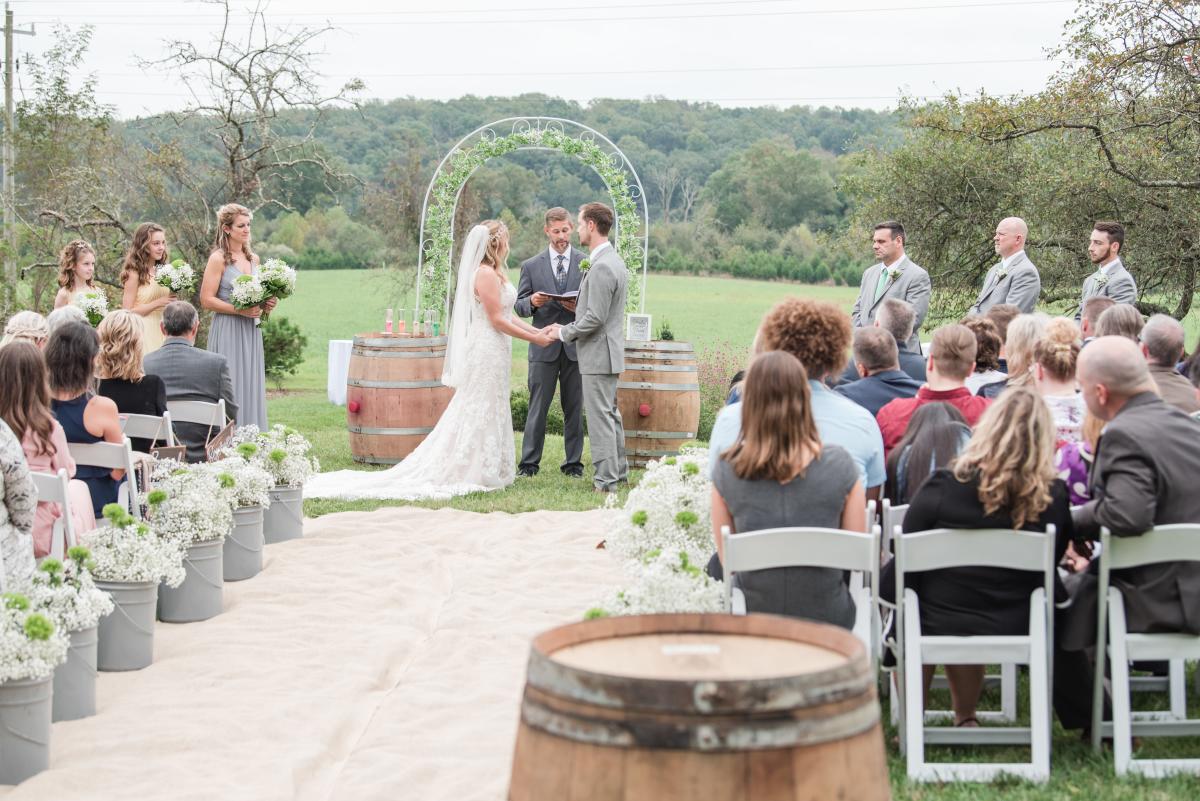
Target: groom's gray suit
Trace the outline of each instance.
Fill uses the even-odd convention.
[[[591,255],[591,264],[581,281],[576,311],[576,321],[559,329],[563,342],[576,343],[579,370],[582,378],[587,427],[595,473],[594,484],[598,489],[615,490],[617,482],[627,478],[628,468],[622,419],[617,403],[618,376],[624,368],[624,337],[623,330],[628,274],[623,261],[611,243],[606,243]]]

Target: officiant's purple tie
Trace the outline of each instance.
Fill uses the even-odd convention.
[[[562,253],[557,256],[557,264],[555,272],[555,278],[558,292],[561,293],[565,292],[566,286],[566,270],[564,265],[565,257]]]

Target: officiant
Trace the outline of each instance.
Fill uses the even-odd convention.
[[[558,385],[564,417],[565,458],[560,470],[567,476],[583,477],[582,452],[583,448],[582,383],[577,361],[575,344],[556,341],[547,346],[529,345],[528,387],[530,396],[518,475],[532,477],[539,471],[543,451],[547,414]],[[515,310],[521,317],[532,317],[532,325],[539,329],[555,323],[566,325],[575,321],[575,299],[557,299],[553,297],[578,292],[581,280],[580,263],[586,255],[571,245],[572,221],[566,208],[556,207],[545,212],[544,231],[548,240],[548,248],[522,263]]]

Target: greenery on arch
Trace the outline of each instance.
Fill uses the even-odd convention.
[[[629,273],[626,309],[635,312],[640,306],[642,288],[640,271],[643,261],[643,246],[639,236],[641,224],[636,197],[625,172],[616,159],[585,135],[576,138],[554,127],[521,129],[503,137],[484,137],[471,146],[455,152],[435,180],[427,214],[420,302],[424,309],[441,309],[445,303],[448,284],[452,272],[453,220],[460,189],[476,170],[491,158],[530,148],[550,148],[577,159],[592,168],[608,187],[617,219],[617,234],[614,244],[627,266]]]

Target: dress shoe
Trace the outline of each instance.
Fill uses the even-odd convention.
[[[518,476],[531,478],[537,475],[539,469],[531,467],[520,467],[518,470]]]
[[[606,488],[600,487],[594,487],[593,491],[596,493],[607,494],[611,494],[614,490]]]
[[[562,471],[567,477],[576,478],[582,478],[584,475],[584,469],[580,467],[578,468],[569,468]]]

